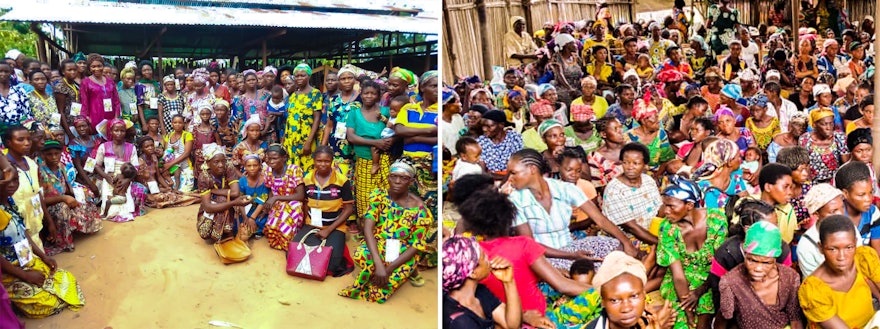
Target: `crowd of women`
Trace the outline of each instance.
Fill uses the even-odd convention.
[[[513,17],[504,39],[505,73],[483,81],[479,76],[461,77],[444,86],[441,93],[444,164],[443,321],[445,328],[804,328],[871,328],[878,323],[880,224],[880,190],[872,164],[874,19],[869,17],[856,27],[846,22],[819,35],[813,22],[794,32],[780,21],[752,30],[739,24],[738,13],[727,0],[709,6],[706,26],[690,26],[683,11],[684,1],[676,1],[672,16],[658,22],[612,24],[608,8],[601,6],[594,20],[548,23],[534,37],[525,30],[525,18]]]
[[[119,71],[98,54],[77,54],[53,69],[13,49],[0,64],[0,129],[6,156],[0,159],[5,174],[0,184],[0,216],[3,283],[16,310],[28,317],[40,317],[83,306],[82,294],[71,274],[57,269],[51,255],[74,251],[74,232],[92,234],[101,230],[104,221],[127,222],[145,214],[147,208],[178,207],[198,203],[198,235],[213,243],[235,235],[245,240],[265,238],[271,248],[287,251],[290,241],[314,232],[308,243],[326,243],[334,247],[329,271],[334,277],[350,273],[356,264],[362,269],[355,282],[339,295],[382,303],[407,280],[417,287],[425,283],[417,269],[435,262],[436,173],[432,165],[437,142],[437,72],[428,70],[419,77],[402,67],[378,74],[349,65],[325,74],[322,86],[312,86],[312,68],[307,64],[240,72],[221,69],[217,63],[190,71],[179,68],[166,77],[159,77],[151,62],[128,63]],[[346,230],[355,235],[360,246],[350,256],[345,237]],[[389,258],[389,245],[399,249],[397,260]]]

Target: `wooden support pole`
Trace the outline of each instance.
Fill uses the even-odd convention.
[[[454,41],[452,37],[453,35],[452,29],[449,20],[449,15],[443,15],[444,25],[444,36],[447,38],[443,45],[446,50],[446,53],[449,59],[449,63],[443,63],[449,65],[446,71],[452,73],[453,77],[457,77],[459,73],[457,69],[457,57],[454,51]],[[447,4],[446,0],[443,0],[443,4],[444,12],[448,12]]]
[[[36,34],[42,39],[46,40],[47,43],[55,48],[64,52],[72,57],[74,53],[68,50],[57,43],[47,36],[46,36],[44,32],[39,29],[37,23],[31,23],[30,30]]]
[[[482,62],[484,79],[491,79],[492,73],[492,55],[488,38],[489,33],[487,24],[485,0],[476,0],[475,3],[477,11],[478,20],[478,24],[480,28],[480,38],[479,42],[481,46],[482,54]]]
[[[154,72],[154,79],[157,80],[161,80],[162,77],[164,77],[163,70],[164,72],[163,65],[163,56],[161,40],[161,35],[160,33],[158,40],[157,38],[156,44],[158,55],[158,61],[156,66],[158,74],[157,76]],[[159,77],[159,79],[155,79],[155,77]]]
[[[267,42],[268,41],[264,40],[262,42],[262,66],[267,66]]]
[[[525,21],[526,19],[526,27],[527,27],[526,31],[535,31],[536,29],[535,25],[532,18],[530,0],[521,0],[521,6],[523,10]]]
[[[167,27],[163,27],[151,41],[147,46],[138,56],[138,58],[142,58],[147,57],[147,56],[152,48],[159,40],[162,36],[167,30]]]
[[[798,15],[800,11],[800,5],[799,0],[792,0],[792,32],[793,46],[794,47],[790,48],[796,52],[798,48],[799,37],[798,35],[799,27],[800,21],[799,23]]]

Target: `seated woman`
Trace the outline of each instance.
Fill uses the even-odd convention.
[[[62,145],[53,139],[45,142],[42,151],[42,166],[40,166],[40,185],[44,192],[43,196],[49,219],[55,222],[56,232],[55,237],[44,245],[46,254],[50,256],[61,252],[74,250],[73,232],[79,232],[87,234],[98,232],[103,227],[101,217],[96,204],[89,203],[85,199],[85,191],[76,189],[68,182],[66,170],[60,163]],[[81,192],[82,204],[74,197]]]
[[[845,204],[843,192],[829,184],[825,183],[821,183],[814,186],[804,197],[804,201],[812,219],[823,219],[833,215],[845,215]],[[825,260],[824,256],[818,245],[819,239],[819,224],[822,220],[817,220],[801,237],[796,249],[798,265],[802,275],[806,277],[812,274]]]
[[[646,173],[649,156],[649,149],[640,143],[628,143],[622,148],[619,159],[622,163],[623,173],[610,181],[604,190],[602,210],[611,222],[625,230],[632,236],[633,244],[646,246],[656,245],[658,241],[657,236],[649,232],[652,221],[658,213],[662,205],[658,188],[654,179]]]
[[[720,309],[721,317],[716,317],[715,328],[728,328],[728,323],[735,324],[739,328],[775,329],[788,327],[792,329],[803,329],[804,325],[801,320],[801,308],[795,291],[800,284],[800,278],[797,272],[789,266],[777,263],[783,252],[780,246],[785,246],[778,228],[770,222],[759,221],[749,227],[742,245],[745,262],[735,267],[721,278],[719,285],[720,295]]]
[[[676,152],[670,144],[665,130],[661,128],[657,109],[653,104],[649,103],[642,99],[637,99],[634,104],[633,113],[633,117],[638,121],[639,126],[629,130],[626,134],[628,141],[641,143],[647,146],[650,157],[648,163],[650,170],[656,170],[663,164],[670,160],[674,159]]]
[[[609,254],[595,275],[592,281],[593,286],[600,291],[601,297],[602,310],[598,317],[584,327],[584,329],[623,328],[666,329],[672,328],[670,320],[675,317],[668,301],[659,309],[647,310],[645,285],[647,281],[646,269],[640,261],[621,252],[616,251]]]
[[[75,116],[73,120],[75,130],[77,135],[69,142],[69,147],[74,165],[77,171],[77,176],[76,181],[86,186],[91,190],[93,195],[97,196],[102,194],[95,181],[101,178],[95,172],[88,172],[83,169],[87,161],[92,155],[95,148],[103,142],[103,139],[92,133],[91,125],[88,119],[83,116]]]
[[[94,171],[103,178],[101,198],[105,204],[110,203],[110,199],[113,195],[113,176],[120,174],[123,164],[129,163],[137,168],[140,164],[138,156],[134,145],[125,141],[127,123],[122,120],[114,119],[106,125],[106,136],[110,137],[111,141],[103,143],[97,147],[94,155],[96,164]],[[126,202],[122,204],[111,204],[107,220],[118,222],[132,221],[135,217],[144,215],[146,211],[145,202],[147,189],[138,182],[132,182],[126,193]]]
[[[269,145],[266,142],[261,140],[261,136],[262,124],[258,116],[252,116],[249,120],[242,125],[241,136],[242,140],[232,149],[232,165],[244,173],[244,164],[243,160],[245,156],[253,154],[259,156],[261,161],[266,161],[264,154]]]
[[[328,270],[335,278],[349,273],[354,269],[354,265],[350,258],[344,232],[339,228],[345,228],[344,224],[354,213],[354,200],[351,182],[339,171],[333,167],[333,150],[328,146],[318,146],[312,154],[314,170],[306,175],[303,182],[307,199],[303,213],[308,214],[310,219],[308,224],[304,226],[292,241],[297,241],[306,233],[313,229],[319,229],[318,234],[308,237],[305,244],[313,246],[320,244],[322,240],[327,240],[326,245],[333,247]]]
[[[263,163],[258,155],[254,154],[249,154],[244,157],[243,162],[244,173],[239,180],[239,188],[241,193],[251,199],[249,206],[244,208],[242,216],[248,221],[253,221],[257,229],[253,232],[258,239],[264,235],[264,229],[266,224],[268,211],[264,207],[264,203],[268,199],[270,191],[266,185],[263,173]]]
[[[508,165],[511,186],[515,189],[509,196],[518,210],[514,224],[517,235],[531,237],[548,249],[546,254],[553,266],[562,269],[569,269],[573,260],[595,257],[601,258],[622,246],[629,253],[635,255],[637,251],[623,232],[603,215],[597,206],[590,201],[576,186],[557,180],[543,177],[547,167],[541,154],[532,149],[524,149],[512,154]],[[569,228],[573,206],[584,211],[601,229],[614,238],[591,236],[576,240],[572,238]],[[542,198],[537,200],[536,195]]]
[[[742,162],[738,147],[728,139],[714,138],[704,140],[704,149],[702,153],[702,164],[694,172],[693,177],[701,191],[703,196],[700,207],[713,208],[724,208],[729,198],[734,195],[747,196],[747,186],[742,177],[742,170],[740,166]]]
[[[39,175],[39,169],[37,163],[31,158],[26,155],[30,150],[30,132],[22,126],[12,126],[7,128],[3,134],[2,139],[7,149],[7,157],[9,161],[17,171],[18,183],[19,187],[11,193],[16,209],[22,217],[30,239],[39,249],[43,250],[43,242],[39,236],[45,225],[48,232],[47,241],[53,240],[55,236],[55,222],[44,217],[46,210],[45,204],[40,194]]]
[[[288,243],[297,233],[303,225],[304,216],[301,203],[305,201],[305,191],[302,179],[303,175],[301,168],[294,164],[288,164],[289,157],[287,151],[279,144],[273,144],[267,148],[265,153],[266,161],[264,176],[266,186],[270,188],[270,195],[264,205],[268,212],[268,217],[264,232],[268,239],[270,247],[284,251],[288,251]]]
[[[140,166],[136,180],[138,183],[148,187],[145,203],[147,207],[160,209],[163,208],[180,207],[190,205],[199,201],[199,197],[192,195],[185,194],[173,189],[173,182],[166,173],[160,172],[159,167],[159,149],[156,148],[156,143],[151,136],[142,136],[137,142]]]
[[[670,176],[670,185],[663,190],[663,201],[665,208],[666,221],[661,224],[657,257],[657,265],[664,268],[660,290],[661,296],[672,303],[677,311],[675,328],[710,328],[712,316],[715,312],[711,292],[706,282],[712,261],[712,255],[723,242],[727,231],[727,221],[723,210],[718,208],[705,208],[700,206],[702,194],[697,184],[679,176]]]
[[[2,283],[14,307],[23,315],[30,318],[42,318],[59,313],[68,308],[76,312],[84,306],[84,296],[76,279],[71,272],[58,268],[56,261],[45,254],[35,242],[28,237],[23,218],[16,209],[15,205],[10,202],[12,194],[19,189],[18,173],[13,172],[14,179],[0,189],[0,212],[4,228],[0,233],[0,264],[3,274]]]
[[[826,260],[809,276],[805,278],[798,292],[800,304],[811,328],[863,328],[875,314],[872,305],[872,284],[875,288],[880,281],[880,260],[876,251],[869,246],[859,246],[851,220],[844,215],[834,215],[819,221],[819,247]]]
[[[453,237],[443,242],[443,327],[451,329],[467,328],[482,329],[507,328],[520,328],[522,317],[520,298],[516,288],[513,267],[508,260],[495,256],[490,260],[475,239],[462,237]],[[480,281],[489,277],[490,273],[502,282],[507,302],[502,302],[489,291]]]
[[[198,181],[198,190],[202,193],[201,201],[197,216],[197,229],[201,238],[213,242],[217,242],[225,238],[230,237],[237,233],[238,226],[235,219],[236,214],[234,207],[248,205],[249,199],[241,195],[239,188],[239,175],[237,170],[227,166],[224,148],[216,144],[207,144],[202,147],[206,161],[201,168],[203,172]]]
[[[338,295],[380,303],[386,302],[391,296],[412,274],[420,258],[428,249],[427,233],[436,225],[428,209],[419,197],[408,191],[416,178],[416,170],[410,165],[401,161],[393,163],[389,172],[389,190],[378,189],[372,193],[368,210],[365,214],[364,243],[357,248],[354,255],[354,261],[361,269],[353,284],[343,289]],[[266,154],[270,160],[273,156],[273,145]],[[377,255],[382,261],[376,261]]]

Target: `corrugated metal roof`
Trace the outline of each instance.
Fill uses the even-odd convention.
[[[229,6],[253,4],[266,5],[290,6],[320,8],[337,8],[352,9],[406,11],[412,11],[417,12],[425,10],[435,5],[427,0],[360,0],[356,1],[344,0],[151,0],[154,1],[169,1],[206,3],[221,6]],[[100,0],[103,1],[115,1],[113,0]]]
[[[21,1],[14,5],[11,11],[1,17],[2,20],[66,23],[155,25],[245,26],[299,28],[342,29],[431,34],[438,34],[440,25],[438,18],[416,16],[412,17],[385,15],[342,13],[327,13],[303,11],[212,7],[153,5],[122,3],[92,2],[66,3],[27,3]],[[117,18],[110,23],[107,18]]]

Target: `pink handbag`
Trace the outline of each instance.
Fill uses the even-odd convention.
[[[299,242],[293,241],[289,244],[289,248],[287,256],[287,263],[286,270],[289,275],[320,281],[324,281],[327,274],[328,266],[332,251],[332,246],[325,246],[327,240],[322,240],[321,244],[317,246],[307,246],[305,242],[309,235],[316,234],[319,229],[313,229],[303,236]]]

